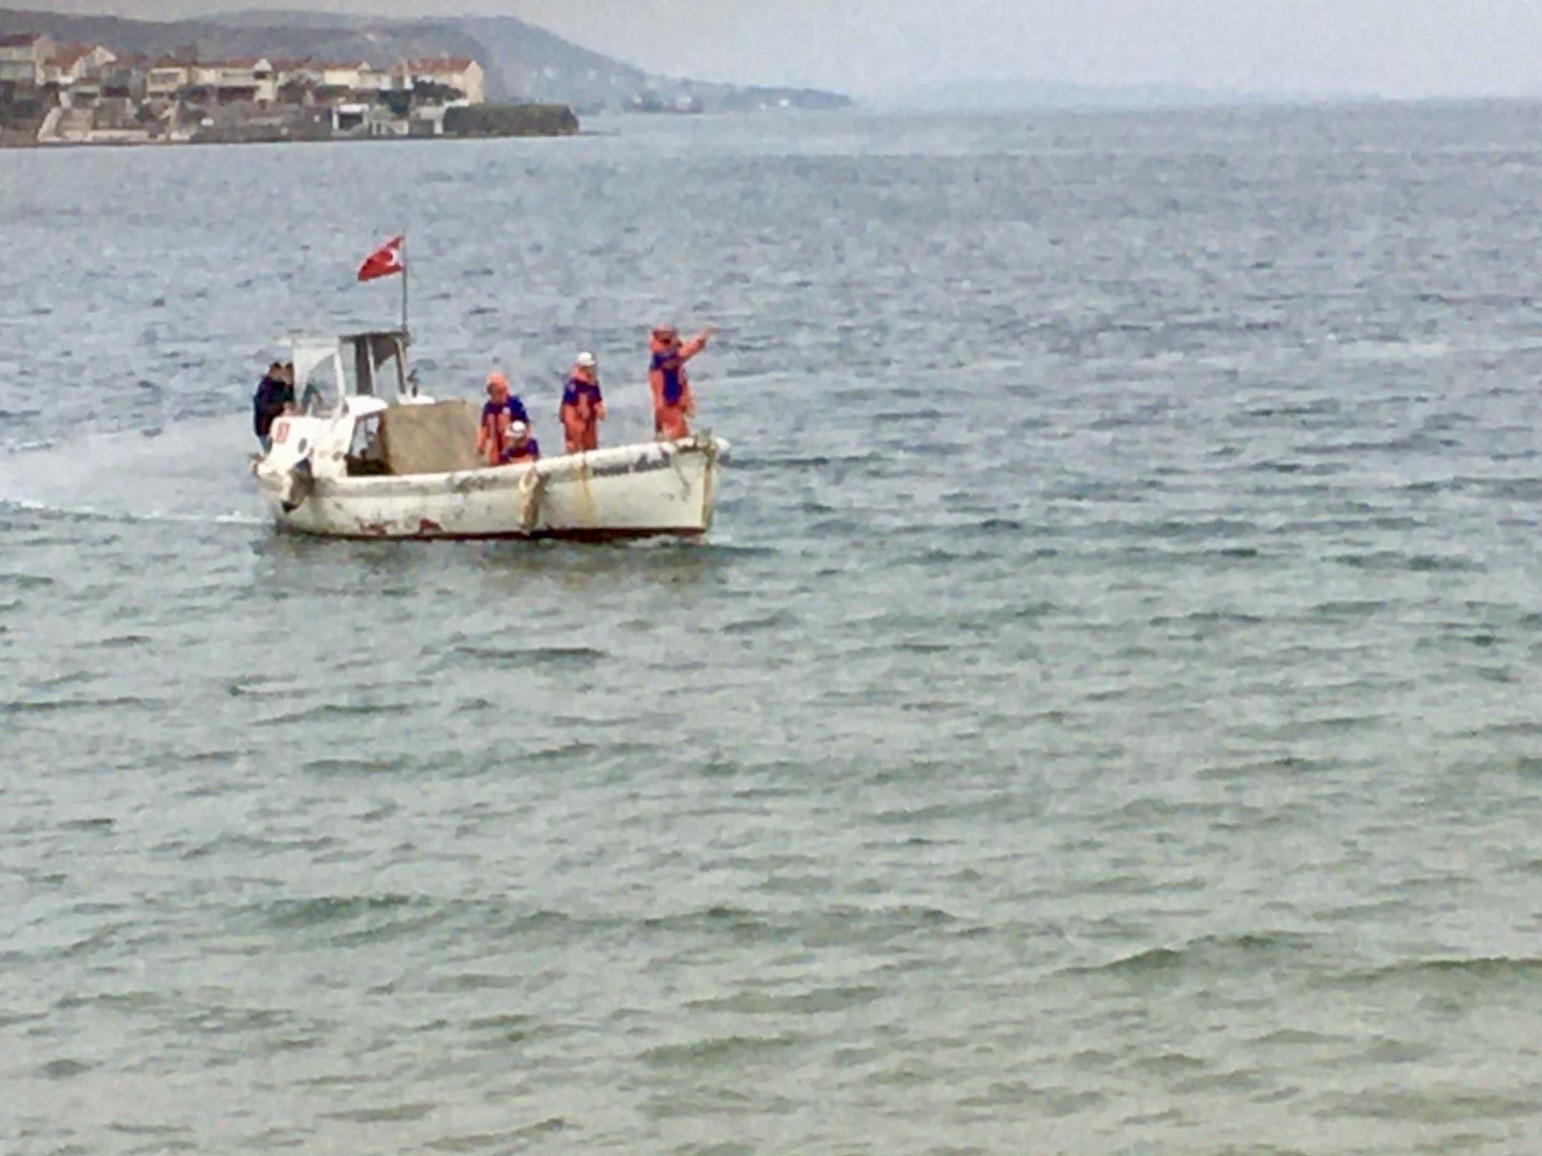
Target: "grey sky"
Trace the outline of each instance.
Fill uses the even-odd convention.
[[[945,81],[977,79],[1057,80],[1100,85],[1175,83],[1223,89],[1295,94],[1374,92],[1393,97],[1507,95],[1542,95],[1542,0],[738,0],[228,0],[32,0],[32,6],[155,17],[194,15],[219,7],[315,8],[383,15],[438,15],[453,12],[516,14],[579,42],[658,71],[745,82],[816,85],[873,97]]]

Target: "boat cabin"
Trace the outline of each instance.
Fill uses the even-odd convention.
[[[415,374],[407,369],[407,334],[402,330],[348,334],[335,339],[297,338],[290,341],[299,413],[276,419],[267,464],[283,472],[305,462],[316,478],[431,474],[477,469],[484,465],[475,450],[481,403],[466,399],[437,400],[419,393]]]
[[[335,412],[347,396],[380,396],[389,394],[393,385],[396,400],[401,401],[418,396],[416,377],[407,367],[408,336],[404,330],[388,330],[345,335],[334,339],[294,338],[290,342],[297,400],[303,413],[314,415]]]

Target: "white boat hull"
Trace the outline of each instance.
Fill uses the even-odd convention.
[[[727,445],[706,433],[675,442],[637,444],[542,460],[538,463],[430,474],[316,477],[298,488],[282,460],[257,462],[253,472],[279,527],[306,534],[349,539],[573,539],[591,541],[659,536],[697,537],[710,528],[719,455]]]

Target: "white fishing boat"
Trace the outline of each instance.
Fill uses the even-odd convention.
[[[405,330],[353,334],[333,340],[291,343],[300,410],[273,422],[270,450],[253,458],[252,473],[279,527],[307,534],[355,539],[573,539],[594,541],[661,536],[696,537],[709,530],[719,465],[727,443],[704,432],[677,441],[645,442],[497,467],[488,467],[475,450],[482,405],[465,399],[437,400],[419,394],[414,375],[407,372]],[[395,381],[395,398],[380,397],[379,386]]]

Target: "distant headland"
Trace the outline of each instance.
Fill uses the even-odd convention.
[[[250,13],[167,23],[0,8],[0,145],[181,143],[476,136],[562,136],[579,132],[579,115],[836,109],[851,105],[846,96],[813,90],[747,87],[656,76],[578,46],[512,17],[370,22],[340,15]]]

